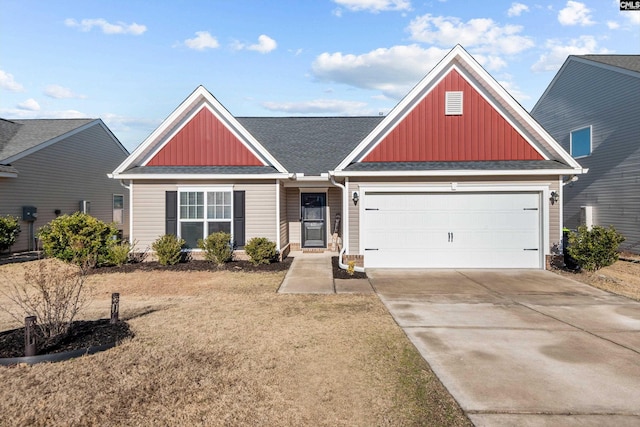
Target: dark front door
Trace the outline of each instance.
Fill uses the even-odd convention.
[[[326,248],[326,220],[325,216],[326,208],[326,193],[301,193],[301,212],[302,234],[302,248]]]

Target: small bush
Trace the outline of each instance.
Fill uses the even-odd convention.
[[[203,250],[205,259],[219,265],[219,266],[232,260],[233,256],[233,249],[230,243],[231,235],[228,233],[220,231],[209,235],[206,239],[198,239],[198,247]]]
[[[135,250],[135,242],[132,244],[125,240],[117,244],[112,245],[110,248],[108,259],[109,264],[117,266],[121,266],[131,261],[131,257]]]
[[[155,252],[159,262],[162,265],[174,265],[180,262],[182,255],[181,251],[185,243],[184,239],[179,239],[174,235],[167,234],[162,236],[152,243],[152,248]]]
[[[569,245],[567,249],[568,253],[577,263],[582,268],[591,272],[596,271],[604,267],[611,265],[617,261],[619,257],[619,245],[626,239],[612,227],[606,228],[599,226],[593,226],[591,230],[584,226],[580,226],[576,232],[569,232]]]
[[[23,282],[14,284],[5,296],[15,304],[17,312],[3,305],[0,308],[9,314],[19,323],[23,323],[26,316],[36,316],[38,329],[47,343],[53,342],[66,334],[75,317],[87,304],[90,300],[90,295],[85,288],[85,270],[75,265],[66,264],[56,259],[40,260],[33,268],[26,269]]]
[[[16,241],[18,235],[21,231],[18,218],[8,215],[4,217],[0,217],[0,252],[4,251],[10,248]]]
[[[71,215],[63,215],[56,218],[39,230],[38,236],[42,242],[44,251],[47,256],[57,258],[66,262],[72,262],[82,266],[94,267],[108,262],[111,246],[117,244],[115,238],[118,230],[113,226],[84,213],[77,212]]]
[[[350,260],[349,262],[348,260],[348,265],[347,270],[346,270],[348,275],[353,276],[355,273],[355,269],[356,263],[354,260]]]
[[[263,264],[268,264],[277,259],[276,244],[266,238],[260,237],[254,237],[245,246],[245,251],[249,257],[252,264],[256,265]]]

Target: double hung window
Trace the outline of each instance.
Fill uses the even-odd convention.
[[[179,194],[179,234],[189,248],[196,249],[198,239],[204,239],[210,234],[221,231],[232,234],[232,190],[227,188],[192,188],[190,189],[180,189]]]

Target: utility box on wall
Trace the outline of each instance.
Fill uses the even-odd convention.
[[[25,221],[32,222],[36,220],[37,218],[37,208],[33,206],[23,206],[22,209],[22,220]]]
[[[589,230],[593,227],[593,207],[591,206],[581,206],[580,209],[580,223],[583,225],[587,226]]]

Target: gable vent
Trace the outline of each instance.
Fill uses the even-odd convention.
[[[445,94],[445,115],[462,115],[463,111],[463,91],[446,91]]]

